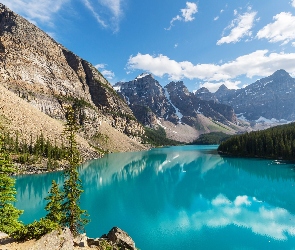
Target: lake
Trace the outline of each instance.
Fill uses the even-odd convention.
[[[142,250],[171,249],[295,249],[295,164],[280,161],[244,158],[220,157],[216,151],[217,146],[181,146],[155,149],[141,152],[110,154],[101,159],[91,161],[78,168],[83,184],[84,192],[81,198],[81,207],[89,211],[91,222],[86,226],[87,236],[92,237],[99,237],[110,230],[113,226],[117,226],[124,230],[134,239],[136,246]],[[19,176],[16,183],[17,193],[17,207],[26,211],[20,218],[25,224],[46,215],[44,208],[46,204],[44,200],[51,185],[51,181],[55,179],[58,183],[62,183],[62,177],[60,173],[51,173],[47,174]]]

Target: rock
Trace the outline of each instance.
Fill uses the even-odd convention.
[[[113,227],[109,232],[107,235],[108,239],[115,244],[121,249],[125,249],[136,250],[134,241],[132,239],[126,232],[121,229],[117,227]]]
[[[284,119],[290,121],[295,120],[295,106],[294,102],[295,96],[295,79],[290,76],[285,70],[278,70],[270,76],[261,79],[243,88],[236,90],[229,90],[223,84],[214,94],[219,102],[232,106],[237,114],[242,114],[247,120],[251,121],[258,120],[261,116],[267,119],[271,119],[273,118],[279,120]]]
[[[111,85],[95,67],[89,63],[65,48],[36,26],[12,11],[0,2],[0,85],[12,92],[20,99],[30,104],[31,108],[38,110],[52,118],[60,121],[65,119],[65,114],[64,109],[66,105],[72,105],[76,107],[78,111],[78,118],[81,126],[80,135],[95,147],[100,145],[90,140],[100,131],[99,125],[103,121],[110,121],[109,124],[116,130],[137,142],[141,142],[141,137],[144,133],[143,126],[137,121],[128,105],[124,101],[116,92]],[[82,156],[87,159],[92,158],[93,151],[83,146],[84,150]],[[59,138],[54,136],[50,136],[53,143],[56,139],[58,144],[60,144]],[[17,118],[23,119],[22,116],[26,113],[18,114]],[[20,136],[31,133],[22,133],[18,130]],[[0,100],[0,106],[5,100]],[[19,138],[22,140],[28,140],[28,138]],[[99,153],[93,156],[98,157]],[[26,123],[21,123],[25,127]]]
[[[165,90],[160,84],[151,74],[141,74],[133,80],[128,82],[119,82],[114,85],[114,87],[117,91],[127,102],[139,121],[146,125],[153,127],[155,124],[151,123],[150,118],[145,116],[150,116],[154,114],[159,118],[163,118],[176,124],[179,120],[178,116],[176,115],[176,111],[171,102],[167,98]],[[141,110],[138,109],[142,106]],[[146,110],[143,109],[144,106]],[[144,112],[143,114],[140,112]]]
[[[87,234],[82,234],[78,235],[78,236],[74,238],[74,246],[84,247],[88,247],[88,239],[86,235]]]
[[[9,237],[8,234],[1,232],[0,233],[0,240],[4,239],[8,237]]]
[[[1,232],[0,233],[0,244],[7,244],[11,243],[15,241],[12,237],[11,239],[8,234]]]
[[[38,240],[36,242],[33,247],[31,247],[27,250],[73,250],[74,248],[74,239],[72,234],[68,228],[64,228],[66,229],[59,230],[55,230],[50,233],[45,235]]]

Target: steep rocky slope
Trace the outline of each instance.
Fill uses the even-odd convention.
[[[188,91],[188,90],[182,81],[180,82],[171,82],[165,87],[169,94],[170,99],[179,110],[182,115],[182,121],[190,125],[194,126],[198,126],[198,122],[194,119],[197,114],[202,114],[206,117],[210,118],[215,121],[222,123],[226,125],[230,125],[230,123],[236,123],[236,117],[233,108],[227,105],[217,103],[212,100],[206,101],[208,100],[202,100],[192,93]]]
[[[122,98],[119,97],[110,84],[100,73],[99,71],[88,62],[82,59],[56,42],[44,32],[37,27],[7,8],[2,4],[0,4],[0,84],[28,103],[33,108],[37,109],[50,117],[61,121],[65,119],[64,107],[67,105],[73,105],[79,112],[79,120],[81,127],[81,136],[95,147],[103,147],[97,138],[107,138],[110,142],[115,137],[110,134],[102,134],[114,128],[122,138],[127,138],[126,135],[136,144],[141,148],[139,143],[144,132],[142,125],[138,123],[131,110]],[[117,150],[128,150],[135,148],[131,146],[124,147],[124,141]],[[101,126],[104,122],[109,128],[102,131]],[[25,131],[27,124],[23,123],[21,126]],[[130,145],[130,140],[125,144]],[[2,98],[1,102],[7,101]]]
[[[153,117],[159,117],[164,118],[169,121],[176,123],[179,121],[179,117],[177,116],[176,111],[171,102],[167,99],[165,91],[162,87],[157,80],[155,80],[151,74],[147,74],[143,73],[137,77],[133,80],[128,82],[121,82],[117,83],[114,87],[122,96],[126,100],[130,107],[137,116],[142,123],[149,126],[150,121],[153,125]],[[144,117],[143,114],[147,114]]]

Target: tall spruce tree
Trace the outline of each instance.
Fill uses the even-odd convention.
[[[64,218],[64,213],[63,215],[62,210],[63,194],[59,189],[59,187],[55,180],[52,181],[52,186],[49,192],[49,196],[44,199],[48,201],[48,202],[45,208],[46,211],[48,211],[48,213],[45,217],[45,218],[50,220],[60,225],[61,225],[62,222]]]
[[[65,169],[64,174],[65,179],[63,187],[64,191],[64,202],[62,208],[64,215],[62,223],[63,226],[67,226],[74,235],[76,235],[84,231],[84,226],[89,222],[86,211],[81,209],[79,205],[80,196],[83,191],[82,188],[82,183],[78,173],[77,168],[80,162],[80,155],[78,149],[77,150],[76,134],[78,130],[77,120],[74,111],[72,107],[67,107],[67,122],[65,126],[64,132],[67,144],[67,152],[66,156],[68,163],[68,167]]]
[[[13,202],[17,201],[16,200],[15,195],[16,195],[15,184],[15,180],[9,176],[16,171],[12,163],[11,163],[9,154],[5,152],[2,147],[2,136],[0,133],[0,231],[10,234],[19,229],[23,225],[19,221],[19,216],[24,212],[14,207]]]

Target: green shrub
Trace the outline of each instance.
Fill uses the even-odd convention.
[[[33,223],[26,225],[24,225],[19,229],[14,232],[13,232],[11,236],[15,239],[21,241],[41,238],[42,236],[50,232],[59,228],[58,224],[48,219],[43,218],[39,220],[41,221],[34,221]]]

